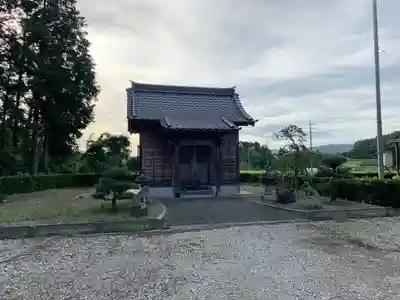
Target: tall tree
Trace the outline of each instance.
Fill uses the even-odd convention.
[[[0,0],[0,98],[1,108],[0,131],[0,172],[2,175],[19,171],[21,166],[21,158],[17,150],[18,144],[17,131],[16,127],[24,121],[23,116],[23,111],[20,106],[22,94],[27,91],[24,79],[24,72],[26,67],[25,58],[27,49],[25,42],[26,35],[21,24],[24,19],[26,14],[16,1],[8,1]]]
[[[25,165],[29,163],[32,173],[36,174],[40,166],[46,171],[49,167],[49,161],[59,164],[76,149],[76,140],[82,135],[82,131],[93,119],[94,100],[100,91],[95,80],[94,64],[89,53],[89,44],[85,30],[85,21],[76,8],[76,0],[0,0],[0,18],[14,21],[14,27],[0,25],[0,71],[1,75],[0,96],[2,100],[0,126],[1,133],[11,132],[7,136],[2,133],[0,142],[4,145],[12,140],[9,151],[18,149],[25,161]],[[39,164],[42,157],[42,165]]]
[[[84,28],[86,24],[76,7],[76,0],[53,0],[44,5],[42,14],[38,14],[38,22],[42,27],[37,26],[37,34],[45,39],[39,40],[38,48],[42,55],[37,56],[37,74],[33,91],[37,95],[34,99],[41,131],[42,153],[44,160],[44,168],[48,168],[48,156],[61,156],[71,154],[77,138],[81,137],[81,132],[93,119],[93,102],[99,91],[95,81],[94,64],[89,53],[89,42]],[[34,166],[38,166],[38,161],[34,161]]]
[[[307,135],[302,128],[295,125],[291,124],[274,133],[274,136],[276,139],[284,141],[286,143],[279,149],[278,156],[281,157],[290,158],[288,163],[289,167],[293,170],[295,176],[299,175],[304,168],[305,170],[304,162],[306,158],[310,156],[310,154],[305,144]]]

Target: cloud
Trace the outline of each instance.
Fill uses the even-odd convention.
[[[351,143],[358,139],[376,135],[372,29],[372,9],[370,1],[360,0],[293,0],[289,1],[257,0],[248,1],[230,0],[170,0],[167,5],[163,0],[120,0],[112,4],[105,0],[80,0],[79,5],[82,15],[87,18],[89,37],[92,43],[91,51],[96,62],[98,79],[102,89],[96,109],[96,122],[87,129],[83,140],[93,133],[98,134],[104,131],[127,133],[125,91],[129,80],[167,84],[206,85],[223,87],[236,85],[244,105],[251,115],[261,120],[255,127],[243,128],[240,139],[247,140],[256,140],[274,147],[279,144],[272,139],[272,133],[282,127],[292,123],[307,128],[309,119],[313,122],[315,144],[336,143]],[[397,103],[400,90],[396,83],[400,74],[400,54],[397,50],[400,46],[398,29],[400,22],[395,13],[400,7],[397,0],[380,1],[379,13],[380,21],[380,46],[386,51],[381,53],[382,95],[383,103],[384,131],[389,132],[399,128],[397,117],[400,113]]]

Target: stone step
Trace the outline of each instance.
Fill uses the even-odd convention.
[[[182,191],[181,192],[180,197],[183,198],[194,198],[213,197],[214,195],[214,191],[211,189],[203,189],[201,190]]]

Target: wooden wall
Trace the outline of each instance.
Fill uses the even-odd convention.
[[[221,142],[221,178],[222,184],[236,183],[239,179],[238,168],[238,145],[239,139],[238,130],[224,135]]]
[[[152,185],[172,185],[172,176],[173,147],[168,143],[168,139],[160,133],[147,131],[140,133],[140,142],[141,164],[142,169],[146,174],[149,177],[153,179]],[[220,175],[221,184],[226,184],[237,183],[239,179],[238,156],[238,131],[222,135],[221,140],[220,154],[221,176]],[[210,172],[211,178],[211,184],[215,185],[218,177],[216,171],[215,162],[211,161],[211,168]],[[215,141],[211,139],[207,141]]]
[[[153,179],[152,185],[172,185],[172,166],[171,162],[172,152],[172,146],[159,134],[152,132],[141,132],[140,135],[141,159],[142,169],[146,174],[149,177]]]

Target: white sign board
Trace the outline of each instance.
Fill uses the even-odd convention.
[[[391,151],[385,151],[383,155],[383,162],[384,166],[388,168],[392,168],[394,165],[393,152]]]

